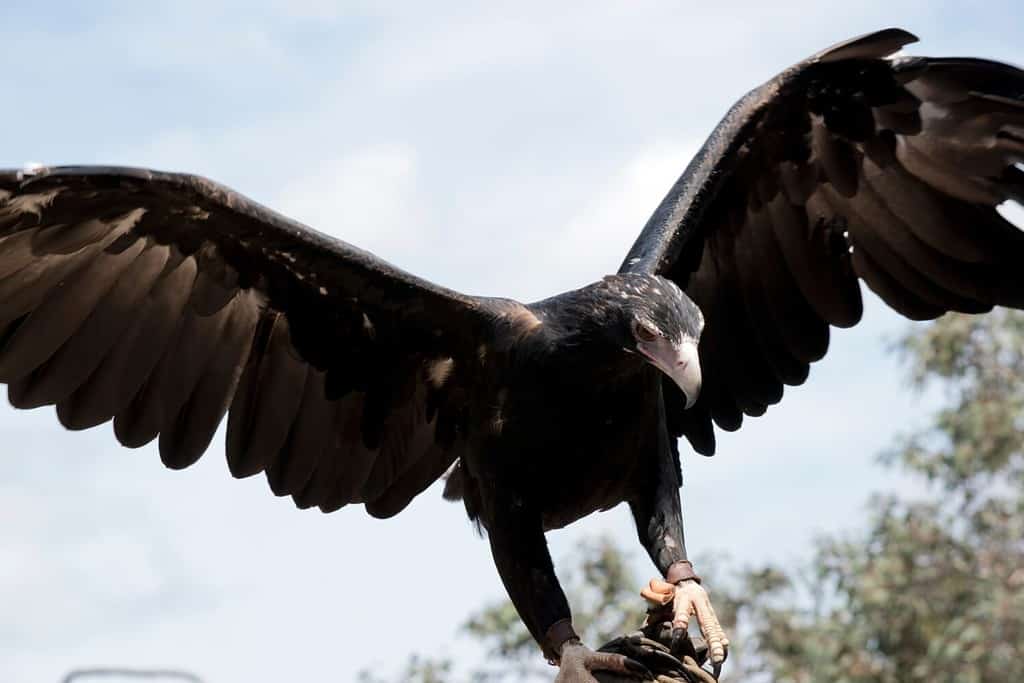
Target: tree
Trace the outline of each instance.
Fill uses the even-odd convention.
[[[401,672],[393,678],[385,679],[368,670],[361,671],[358,678],[359,683],[386,683],[391,679],[397,683],[448,683],[452,674],[453,665],[450,660],[442,658],[424,658],[416,654],[411,654],[408,658]]]
[[[872,513],[867,530],[822,540],[808,569],[794,576],[770,568],[749,574],[741,615],[751,627],[760,662],[757,669],[776,681],[874,683],[930,682],[995,683],[1024,680],[1024,454],[1021,437],[1024,420],[1024,314],[1001,310],[985,317],[949,316],[906,336],[898,346],[910,365],[913,385],[920,390],[936,382],[944,391],[945,400],[927,428],[902,438],[882,460],[889,466],[901,468],[927,483],[923,497],[876,495],[871,500]]]

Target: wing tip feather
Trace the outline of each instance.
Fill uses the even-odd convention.
[[[897,52],[905,46],[920,41],[917,36],[903,29],[896,27],[890,27],[858,36],[838,43],[816,54],[810,61],[817,63],[827,63],[853,59],[879,59],[887,57]]]

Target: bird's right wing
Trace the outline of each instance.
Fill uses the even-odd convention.
[[[827,352],[830,325],[849,327],[862,318],[860,278],[896,311],[914,319],[932,319],[947,311],[983,312],[998,304],[1024,308],[1024,234],[995,210],[1006,200],[1024,201],[1024,70],[979,58],[886,57],[916,38],[902,30],[890,29],[844,42],[796,65],[737,102],[656,211],[626,258],[622,271],[659,273],[676,281],[701,308],[707,321],[699,348],[704,381],[698,404],[684,413],[680,394],[669,380],[664,383],[672,429],[706,455],[715,451],[713,423],[727,430],[738,429],[744,415],[756,416],[781,399],[784,385],[802,384],[811,364]]]
[[[275,494],[292,496],[300,507],[318,506],[326,512],[357,501],[379,516],[395,514],[453,463],[465,436],[474,377],[483,372],[477,350],[493,336],[495,315],[484,302],[420,280],[355,247],[326,237],[201,177],[125,168],[71,167],[20,172],[0,170],[0,382],[8,383],[11,403],[22,409],[55,403],[60,421],[70,429],[84,429],[112,419],[118,441],[133,448],[160,437],[160,457],[169,468],[184,468],[201,457],[228,408],[227,457],[232,474],[241,477],[264,471]]]

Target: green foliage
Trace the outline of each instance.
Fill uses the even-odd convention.
[[[1024,458],[1020,441],[1024,411],[1024,314],[999,310],[986,317],[949,316],[903,339],[899,346],[910,363],[913,383],[920,389],[937,382],[945,391],[945,401],[927,428],[906,438],[883,459],[933,484],[918,498],[876,494],[870,501],[871,516],[866,531],[822,540],[808,571],[759,592],[747,589],[742,615],[751,627],[762,670],[774,681],[874,683],[930,682],[995,683],[1024,680]]]
[[[947,403],[938,413],[931,428],[910,436],[887,458],[944,486],[959,502],[970,503],[975,497],[1000,482],[1011,484],[1018,493],[1024,485],[1024,464],[1020,434],[1024,428],[1024,316],[1019,312],[1000,309],[986,316],[947,316],[919,333],[906,336],[898,346],[911,365],[913,384],[920,389],[938,381],[947,392]]]
[[[453,666],[451,661],[446,659],[434,659],[424,658],[414,654],[409,657],[403,670],[394,678],[383,679],[366,670],[359,673],[358,683],[389,683],[390,680],[413,683],[445,683],[449,681]]]

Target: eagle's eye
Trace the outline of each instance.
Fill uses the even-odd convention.
[[[634,333],[637,340],[644,342],[652,342],[659,336],[658,332],[649,326],[640,322],[634,324]]]

